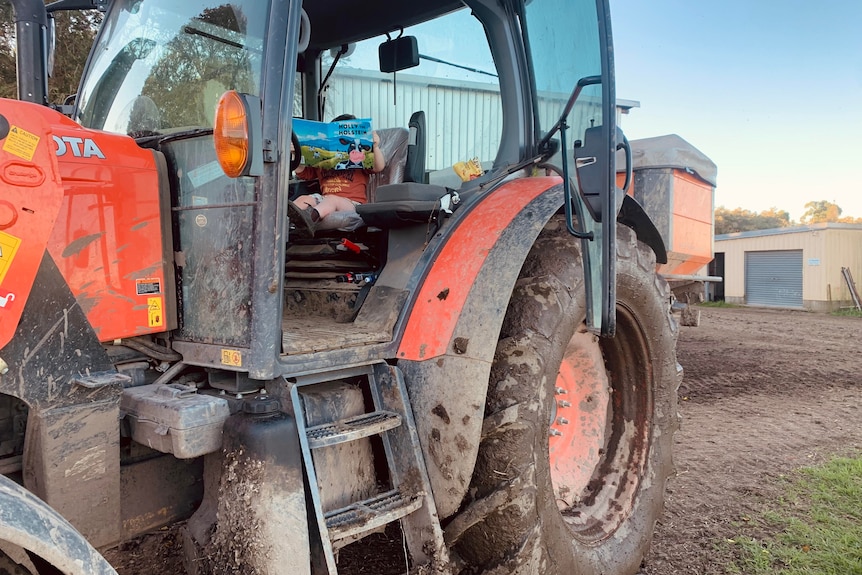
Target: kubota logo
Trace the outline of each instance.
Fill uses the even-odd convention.
[[[68,136],[58,137],[60,136],[53,136],[54,141],[57,146],[56,156],[61,156],[66,155],[70,150],[73,156],[86,158],[97,157],[105,160],[105,156],[94,141],[89,138],[84,138]]]

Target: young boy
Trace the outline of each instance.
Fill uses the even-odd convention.
[[[356,168],[333,170],[318,169],[300,164],[295,171],[297,177],[304,180],[318,180],[321,193],[300,196],[289,204],[289,216],[299,228],[305,228],[312,237],[317,227],[326,227],[324,219],[336,212],[355,212],[355,205],[365,203],[366,199],[366,190],[369,179],[369,173],[376,173],[385,169],[385,160],[382,153],[378,150],[379,138],[376,132],[372,132],[372,153],[374,158],[371,170]],[[356,119],[352,114],[345,114],[334,118],[332,122]],[[360,154],[364,157],[364,152],[357,150],[351,151],[356,157],[349,160],[358,164]]]

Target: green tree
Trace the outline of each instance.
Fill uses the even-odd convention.
[[[847,216],[841,217],[843,210],[836,204],[823,200],[812,201],[805,204],[806,210],[801,219],[801,222],[807,224],[832,222],[843,223],[862,223],[862,218],[855,218]]]
[[[55,13],[56,46],[53,73],[49,80],[49,101],[60,104],[66,96],[76,93],[85,62],[101,19],[101,13],[94,11],[63,11]],[[17,88],[15,54],[15,26],[13,21],[11,4],[6,0],[0,0],[0,97],[17,98]]]
[[[219,95],[226,89],[235,89],[241,92],[253,92],[255,84],[253,68],[248,51],[228,41],[218,41],[205,35],[187,33],[178,35],[163,45],[165,49],[145,81],[141,93],[154,101],[161,112],[162,126],[212,126],[214,109],[207,109],[201,93],[209,83],[218,86]],[[210,25],[219,33],[233,32],[241,36],[245,33],[247,22],[242,14],[226,4],[222,6],[205,10],[195,18],[198,22]],[[187,25],[193,28],[196,24],[191,20]]]
[[[806,211],[801,218],[801,223],[812,223],[833,222],[837,221],[843,210],[837,205],[822,199],[818,201],[810,201],[805,204]]]
[[[0,97],[16,97],[16,71],[14,53],[14,22],[12,22],[12,8],[10,3],[4,0],[0,0]]]
[[[759,213],[739,208],[731,210],[720,205],[715,211],[715,235],[730,233],[786,227],[793,224],[787,211],[772,207]]]

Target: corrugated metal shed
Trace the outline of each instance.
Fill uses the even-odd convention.
[[[358,117],[373,118],[374,128],[407,127],[409,118],[413,112],[421,110],[426,112],[426,169],[431,170],[450,170],[454,163],[476,157],[483,161],[493,160],[499,147],[502,130],[502,103],[498,85],[492,82],[482,82],[426,77],[403,72],[397,75],[397,98],[393,75],[373,71],[341,67],[331,76],[326,93],[326,119],[344,113],[351,113]],[[541,126],[549,127],[558,120],[557,114],[569,97],[570,93],[540,93],[538,105]],[[617,122],[631,109],[640,105],[638,101],[618,99],[617,104]],[[459,126],[458,138],[444,137],[451,126]]]
[[[827,311],[851,305],[850,292],[841,274],[841,267],[848,267],[858,283],[862,275],[862,224],[821,223],[802,226],[719,235],[715,237],[715,253],[724,253],[724,294],[727,302],[754,305],[779,305],[785,307],[800,307],[814,311]],[[781,298],[777,292],[770,297],[764,290],[769,278],[747,278],[746,262],[753,258],[759,269],[778,263],[776,252],[784,252],[788,262],[793,256],[789,252],[801,252],[798,265],[801,269],[801,304],[790,302],[792,289],[786,285],[777,289],[785,289]],[[751,284],[751,279],[755,282],[755,293],[746,292],[746,283]],[[774,282],[778,284],[791,280],[786,278]],[[789,267],[783,271],[790,273]]]
[[[411,113],[421,110],[426,112],[426,167],[430,170],[449,169],[455,162],[477,157],[484,161],[495,159],[502,131],[502,105],[498,86],[492,83],[447,80],[417,76],[405,73],[397,74],[397,100],[391,74],[345,68],[333,75],[327,91],[326,106],[329,117],[346,112],[361,117],[373,118],[375,128],[394,127],[406,127]],[[448,127],[459,125],[458,139],[446,137]]]

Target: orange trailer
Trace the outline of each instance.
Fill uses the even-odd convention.
[[[720,281],[720,279],[698,273],[713,259],[714,217],[714,193],[716,184],[717,168],[714,162],[699,150],[676,134],[672,134],[631,141],[633,173],[632,184],[626,192],[641,204],[656,226],[667,248],[667,263],[660,265],[659,272],[670,282],[677,299],[689,303],[702,299],[703,281]],[[695,314],[684,314],[682,323],[697,325]],[[618,186],[623,186],[625,173],[617,173]]]

